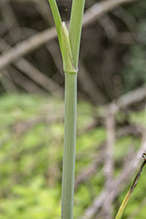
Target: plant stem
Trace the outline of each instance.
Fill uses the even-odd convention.
[[[60,15],[57,5],[56,0],[48,0],[50,5],[54,20],[57,32],[58,38],[60,38],[61,25],[62,21]]]
[[[63,169],[62,190],[62,199],[61,218],[64,219],[72,219],[73,217],[73,208],[74,188],[74,179],[75,159],[76,138],[76,116],[77,88],[77,74],[75,74],[65,73],[65,123],[64,142],[64,146],[63,165]]]
[[[61,217],[63,219],[73,219],[73,211],[74,189],[74,179],[75,159],[76,137],[76,115],[77,93],[77,83],[78,61],[79,51],[81,34],[82,22],[85,0],[73,0],[72,7],[70,26],[69,33],[64,22],[61,23],[61,18],[58,10],[57,5],[55,0],[49,0],[55,23],[56,27],[63,60],[63,67],[65,74],[65,120],[64,143],[63,167],[62,186],[62,194]]]
[[[129,201],[133,191],[137,184],[143,169],[146,164],[146,154],[144,153],[143,152],[142,156],[144,159],[143,163],[141,165],[135,178],[130,189],[127,193],[117,213],[115,219],[121,219],[123,215],[125,209]]]
[[[69,35],[70,42],[72,53],[73,63],[76,70],[78,67],[79,51],[81,35],[82,23],[83,14],[85,2],[85,0],[73,0],[72,7],[70,22]]]

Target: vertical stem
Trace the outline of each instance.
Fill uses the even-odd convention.
[[[61,218],[64,219],[72,219],[73,217],[73,208],[74,188],[74,179],[75,159],[76,138],[76,116],[77,88],[77,74],[75,74],[65,73],[65,123],[64,142],[64,146],[63,165],[63,169],[62,190],[62,199]]]
[[[83,14],[84,10],[85,0],[73,0],[72,7],[70,22],[69,32],[69,36],[70,42],[72,53],[73,64],[74,64],[76,70],[78,67],[79,51],[81,35],[82,23]]]
[[[50,5],[54,20],[58,36],[59,41],[60,39],[60,35],[61,25],[62,21],[61,18],[57,5],[56,0],[48,0]]]

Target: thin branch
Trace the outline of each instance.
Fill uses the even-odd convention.
[[[5,1],[2,1],[0,2],[1,12],[4,19],[5,27],[6,25],[8,32],[9,30],[9,34],[12,38],[13,40],[13,42],[17,42],[18,38],[19,40],[21,36],[21,29],[20,29],[16,18],[13,10],[10,4],[9,5],[9,0]],[[17,31],[16,29],[17,27]]]
[[[44,89],[39,88],[35,83],[23,75],[18,72],[19,71],[10,66],[8,70],[11,70],[8,72],[11,72],[11,77],[8,75],[6,75],[10,80],[12,76],[13,81],[19,86],[23,88],[25,90],[31,93],[36,93],[40,95],[45,95],[46,93],[42,90]]]
[[[143,86],[139,88],[134,90],[135,91],[131,91],[127,93],[112,101],[111,103],[107,104],[99,109],[103,109],[99,111],[103,113],[100,113],[100,115],[104,117],[105,113],[106,113],[107,109],[109,106],[113,108],[113,113],[115,113],[119,111],[119,110],[128,106],[136,103],[142,100],[146,97],[146,84],[143,85]]]
[[[14,63],[17,68],[29,77],[38,84],[40,85],[46,90],[50,92],[55,95],[60,96],[60,95],[64,93],[63,92],[62,87],[61,89],[57,83],[56,83],[51,79],[47,77],[40,71],[36,68],[28,61],[23,58],[20,59]]]
[[[16,60],[14,64],[16,67],[30,78],[38,84],[40,85],[46,90],[50,92],[54,95],[56,96],[60,96],[61,93],[63,93],[63,89],[58,87],[60,86],[51,79],[46,76],[40,71],[31,64],[30,62],[23,58],[19,58],[21,59]],[[2,47],[2,49],[10,47],[9,46],[4,40],[0,38]],[[1,47],[0,49],[1,51]]]
[[[100,18],[99,21],[100,25],[103,27],[106,34],[108,38],[112,39],[113,38],[117,35],[118,32],[116,27],[114,23],[106,13],[105,15]]]
[[[103,205],[103,209],[105,217],[105,219],[109,219],[111,218],[112,210],[112,200],[111,193],[113,182],[113,171],[114,167],[113,160],[113,155],[115,139],[115,120],[114,115],[112,111],[112,108],[109,108],[107,109],[106,124],[107,140],[105,152],[105,163],[104,168],[105,180],[105,187],[106,197],[105,201]]]
[[[120,5],[132,3],[140,0],[108,0],[106,1],[100,1],[100,2],[95,4],[87,10],[84,16],[83,21],[83,27],[86,26],[90,25],[92,23],[98,19],[103,15],[110,11],[112,11],[112,10]]]
[[[18,91],[17,86],[16,88],[15,84],[12,79],[8,71],[6,70],[8,69],[4,69],[1,71],[2,75],[3,76],[0,75],[1,76],[0,79],[1,82],[5,90],[9,93],[9,92],[13,92],[17,93]]]
[[[55,27],[53,27],[38,34],[36,34],[33,36],[12,48],[7,52],[0,56],[0,69],[4,68],[5,67],[9,64],[13,62],[17,59],[36,49],[44,44],[49,41],[57,37],[56,31]]]

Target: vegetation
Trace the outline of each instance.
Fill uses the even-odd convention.
[[[22,219],[29,218],[34,219],[38,218],[43,219],[49,218],[53,219],[60,218],[61,174],[62,169],[63,139],[63,101],[51,97],[43,98],[25,94],[21,95],[5,95],[1,98],[0,119],[1,123],[0,130],[0,145],[1,149],[0,158],[1,167],[0,176],[1,181],[0,198],[0,219],[18,218]],[[75,185],[74,218],[80,218],[87,206],[90,206],[94,198],[101,194],[104,189],[104,172],[103,174],[104,161],[103,157],[105,148],[106,131],[104,125],[103,119],[99,120],[97,116],[97,109],[87,103],[81,102],[78,105],[78,123],[77,127],[78,131],[77,142],[76,178]],[[145,114],[145,110],[135,113],[131,111],[128,118],[129,124],[127,125],[127,119],[124,112],[118,113],[116,121],[117,124],[116,133],[119,137],[116,140],[114,152],[114,168],[115,181],[120,175],[124,169],[125,158],[131,161],[134,155],[139,148],[141,143],[141,134],[139,131],[141,126],[146,124]],[[145,218],[144,214],[145,200],[145,189],[146,171],[145,168],[139,182],[132,196],[131,200],[125,213],[125,217],[134,213],[134,218]],[[123,182],[124,190],[118,191],[113,201],[114,210],[113,215],[117,212],[118,207],[127,191],[138,168],[128,178],[127,183]],[[103,212],[100,208],[97,213],[99,215]],[[92,167],[92,171],[89,169]]]
[[[74,19],[71,19],[72,27],[68,34],[64,23],[62,28],[65,39],[65,43],[61,45],[61,51],[63,55],[63,66],[50,7],[46,0],[11,0],[7,1],[0,1],[0,186],[0,219],[18,218],[23,219],[53,219],[60,218],[62,171],[63,158],[64,108],[63,98],[64,92],[64,71],[71,72],[76,76],[78,61],[79,42],[80,34],[74,35]],[[142,161],[142,154],[146,152],[146,140],[145,135],[146,119],[145,115],[146,81],[145,67],[146,53],[146,37],[145,0],[86,0],[79,66],[78,82],[78,106],[77,143],[75,177],[74,219],[114,218],[123,200],[129,189]],[[146,169],[145,167],[138,183],[134,191],[124,214],[124,218],[145,219],[145,193]],[[61,16],[57,21],[60,26],[61,20],[65,21],[68,29],[70,17],[72,1],[56,0]],[[74,17],[79,11],[74,10]],[[66,51],[62,48],[68,47]],[[123,204],[122,209],[127,205]]]
[[[63,64],[63,68],[65,75],[65,107],[64,130],[64,146],[63,161],[62,184],[62,189],[61,212],[61,219],[72,219],[73,217],[74,190],[74,183],[75,165],[76,143],[76,116],[77,94],[77,81],[78,65],[80,42],[82,26],[82,22],[83,14],[84,10],[85,0],[73,0],[72,5],[71,16],[69,30],[67,28],[65,22],[62,22],[57,5],[56,0],[49,0],[50,5],[56,27],[62,56]]]

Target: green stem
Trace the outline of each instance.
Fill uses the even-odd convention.
[[[62,21],[60,15],[57,5],[56,1],[54,0],[48,0],[50,5],[54,20],[55,24],[57,30],[58,38],[60,38],[61,25]]]
[[[73,217],[73,208],[74,188],[74,179],[75,159],[76,138],[76,116],[77,88],[77,74],[75,74],[65,73],[65,123],[64,142],[64,146],[63,165],[63,169],[62,190],[62,201],[61,218],[64,219],[72,219]]]
[[[55,23],[56,27],[63,60],[63,66],[65,73],[65,124],[64,145],[63,166],[62,189],[62,196],[61,219],[73,219],[73,211],[74,189],[74,179],[75,159],[76,137],[76,119],[77,89],[77,83],[78,61],[80,41],[81,36],[82,20],[84,8],[85,0],[73,0],[72,7],[70,26],[69,32],[65,25],[65,22],[61,23],[61,18],[58,10],[57,5],[55,0],[49,0]]]
[[[70,23],[69,34],[70,43],[72,52],[73,63],[76,70],[78,67],[78,63],[79,51],[81,35],[82,23],[83,14],[84,10],[85,0],[73,0],[72,7]]]

